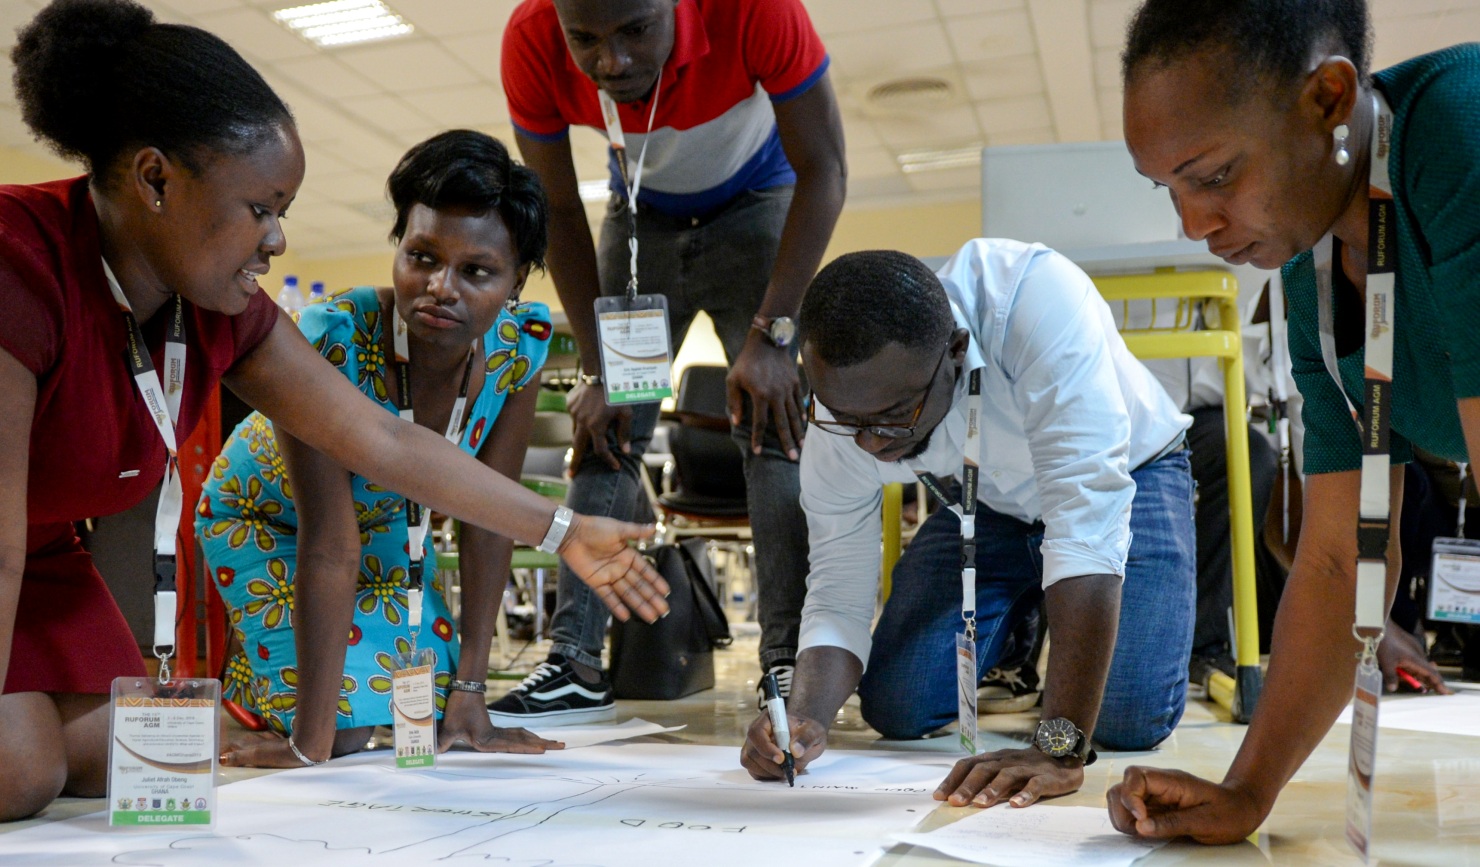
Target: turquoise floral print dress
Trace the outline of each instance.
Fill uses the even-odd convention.
[[[213,465],[196,511],[196,530],[211,575],[229,610],[229,623],[242,651],[231,658],[223,680],[223,696],[259,714],[279,733],[291,732],[298,678],[293,630],[297,523],[291,487],[270,420],[255,412],[234,429]],[[407,607],[408,565],[405,499],[355,474],[351,485],[362,548],[354,615],[338,704],[337,728],[391,724],[390,697],[394,654],[411,648]],[[389,413],[396,414],[387,386],[393,362],[383,350],[385,323],[376,289],[364,286],[303,309],[298,326],[323,357]],[[484,339],[486,379],[469,411],[460,446],[475,456],[509,395],[535,381],[546,357],[552,328],[547,306],[527,301],[511,312],[503,311]],[[456,668],[458,645],[441,578],[428,568],[432,592],[424,595],[424,617],[416,645],[436,649],[437,716],[446,708],[446,686]],[[436,563],[428,538],[427,565]]]

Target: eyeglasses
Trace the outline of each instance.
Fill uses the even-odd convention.
[[[877,437],[889,439],[905,439],[913,436],[923,410],[928,401],[942,364],[949,355],[949,346],[938,361],[936,367],[920,401],[915,408],[908,424],[854,424],[844,423],[833,420],[821,420],[816,417],[816,407],[820,404],[813,390],[809,395],[808,424],[826,432],[842,436],[853,437],[865,432]]]

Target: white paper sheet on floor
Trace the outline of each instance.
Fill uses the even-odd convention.
[[[830,751],[797,780],[797,787],[753,781],[738,765],[739,748],[684,745],[624,744],[534,755],[453,753],[440,756],[435,770],[395,771],[384,752],[353,756],[318,767],[273,774],[221,787],[218,826],[210,833],[175,831],[135,833],[109,831],[104,812],[0,836],[0,861],[6,864],[291,865],[408,865],[447,861],[549,867],[620,867],[679,863],[717,867],[753,867],[757,864],[864,865],[877,858],[892,832],[908,830],[936,806],[930,795],[953,763],[947,756]]]
[[[530,725],[529,730],[540,737],[563,742],[567,750],[587,747],[642,736],[680,731],[687,725],[665,726],[638,718],[633,718],[618,724],[607,723],[546,728]]]
[[[1065,807],[1041,804],[1020,810],[1003,805],[979,811],[951,824],[929,832],[894,834],[896,841],[930,848],[959,859],[1002,867],[1125,867],[1163,845],[1163,841],[1141,841],[1115,831],[1104,808]]]
[[[1469,691],[1457,691],[1454,695],[1384,696],[1380,704],[1378,717],[1380,729],[1398,729],[1442,734],[1480,736],[1480,693]],[[1349,705],[1338,718],[1337,723],[1351,724],[1352,715]]]

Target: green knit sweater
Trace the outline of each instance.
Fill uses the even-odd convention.
[[[1456,404],[1457,399],[1480,396],[1480,44],[1465,44],[1416,58],[1373,75],[1395,114],[1394,137],[1390,160],[1397,210],[1398,270],[1396,296],[1391,452],[1393,463],[1410,461],[1413,445],[1450,460],[1465,460],[1467,452]],[[1289,344],[1295,379],[1304,400],[1305,443],[1304,470],[1310,474],[1359,469],[1362,450],[1356,426],[1322,359],[1319,339],[1316,282],[1311,252],[1305,252],[1286,264],[1283,270],[1289,307]],[[1356,349],[1338,360],[1346,392],[1359,407],[1363,396],[1364,351],[1358,341]],[[1350,319],[1361,320],[1361,311],[1339,309],[1351,298],[1336,297],[1338,330]]]

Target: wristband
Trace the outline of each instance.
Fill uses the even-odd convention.
[[[601,374],[590,374],[582,373],[578,375],[581,383],[587,386],[599,386],[603,384],[603,380]]]
[[[448,689],[451,690],[482,694],[486,694],[487,688],[487,682],[462,680],[453,679],[448,682]]]
[[[552,522],[542,542],[537,546],[537,550],[550,554],[557,554],[560,547],[570,527],[574,514],[572,510],[563,505],[557,505],[555,511]]]

